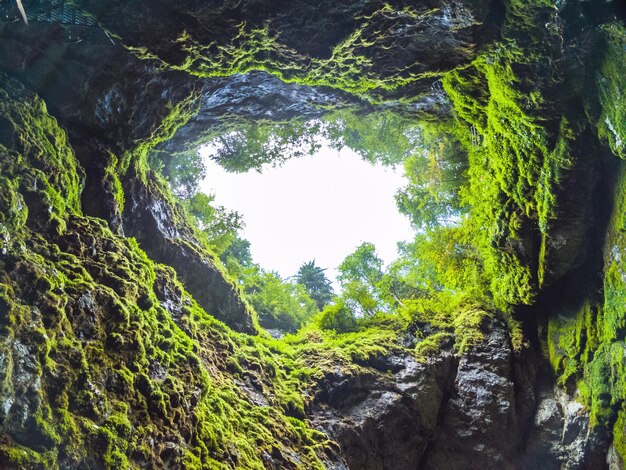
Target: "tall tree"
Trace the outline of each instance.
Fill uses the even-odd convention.
[[[306,292],[303,286],[283,279],[276,273],[262,270],[257,264],[247,270],[244,285],[247,298],[257,313],[260,325],[266,328],[274,328],[289,332],[294,332],[319,312],[315,302]]]
[[[467,155],[458,140],[449,129],[447,123],[431,124],[424,123],[419,134],[419,144],[411,155],[404,160],[405,174],[409,183],[396,194],[396,201],[399,211],[408,216],[415,227],[421,231],[435,228],[441,225],[451,225],[458,221],[463,212],[459,196],[461,187],[465,180],[465,173],[468,167]]]
[[[237,232],[244,227],[244,222],[240,214],[235,211],[229,210],[222,206],[214,204],[214,195],[209,195],[199,192],[186,201],[186,205],[189,212],[195,219],[198,226],[206,236],[214,251],[220,255],[234,242],[237,236]]]
[[[380,310],[386,310],[383,301],[385,297],[381,291],[380,281],[383,277],[383,261],[377,256],[375,246],[371,243],[364,242],[354,252],[347,256],[338,268],[340,272],[338,279],[343,289],[343,296],[346,305],[362,316],[371,316]]]
[[[321,311],[325,306],[329,304],[334,294],[330,280],[326,276],[323,269],[315,264],[315,260],[305,263],[300,267],[296,276],[297,283],[302,285],[311,298],[315,301]]]
[[[150,154],[148,162],[151,167],[161,173],[168,180],[172,193],[181,200],[188,200],[194,196],[198,191],[199,185],[206,175],[206,167],[200,154],[195,149],[182,152],[170,153],[155,151]]]

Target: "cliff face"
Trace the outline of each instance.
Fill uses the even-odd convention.
[[[4,468],[503,468],[622,468],[626,452],[624,276],[622,272],[624,184],[617,156],[624,158],[626,96],[623,12],[615,2],[552,2],[428,1],[414,3],[363,1],[317,2],[214,1],[52,2],[23,0],[31,24],[23,24],[15,4],[1,2],[0,41],[0,465]],[[373,112],[384,109],[415,117],[439,113],[429,96],[439,79],[449,99],[460,138],[468,149],[473,210],[487,281],[499,310],[473,310],[471,327],[446,328],[434,351],[422,356],[430,325],[401,337],[391,327],[379,337],[351,338],[330,352],[324,338],[309,338],[302,344],[284,344],[261,336],[250,308],[173,199],[162,179],[146,167],[147,154],[193,148],[218,128],[246,120],[312,118],[343,106]],[[475,333],[471,346],[463,347],[465,329]],[[521,321],[521,328],[511,328],[510,318]]]

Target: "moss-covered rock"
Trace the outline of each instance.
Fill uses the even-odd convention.
[[[0,287],[0,466],[11,468],[315,468],[350,465],[360,468],[458,467],[520,464],[524,451],[531,461],[573,464],[560,447],[533,454],[532,439],[526,439],[539,422],[553,437],[573,423],[580,459],[603,457],[611,435],[616,463],[624,463],[626,410],[624,228],[624,180],[619,181],[606,243],[600,293],[577,270],[592,269],[594,225],[603,221],[592,209],[605,205],[595,174],[603,171],[596,132],[616,156],[624,157],[624,28],[613,2],[504,1],[432,1],[410,4],[400,1],[208,2],[148,0],[109,2],[82,0],[71,5],[89,28],[41,16],[27,27],[18,21],[0,21]],[[281,343],[258,334],[253,314],[159,177],[146,168],[147,153],[180,148],[165,145],[180,128],[191,121],[178,138],[197,144],[216,126],[265,117],[272,97],[288,95],[274,116],[283,120],[295,108],[317,118],[341,104],[423,117],[428,94],[445,95],[450,102],[454,133],[467,150],[469,167],[462,197],[468,211],[447,247],[455,253],[461,241],[470,240],[472,276],[459,274],[453,289],[441,288],[440,300],[470,291],[478,298],[443,309],[420,309],[407,300],[404,315],[376,318],[364,329],[352,321],[349,334],[311,328]],[[564,400],[535,395],[535,368],[541,371],[542,351],[549,358]],[[571,279],[580,279],[581,303],[560,301],[557,295]],[[536,323],[546,325],[545,350],[530,354]],[[596,63],[588,58],[596,32],[605,46]],[[583,108],[584,74],[595,84]],[[229,87],[231,92],[216,97],[216,89]],[[430,87],[442,77],[443,89]],[[304,92],[302,86],[325,87]]]
[[[13,82],[2,83],[4,115],[11,119],[11,132],[4,132],[2,174],[12,182],[4,187],[5,214],[15,216],[4,221],[4,249],[0,264],[1,363],[0,388],[2,441],[0,447],[0,461],[5,468],[98,468],[159,467],[214,468],[319,467],[327,439],[301,422],[286,418],[286,411],[294,408],[294,392],[300,388],[298,377],[290,378],[277,361],[284,361],[263,340],[238,335],[206,313],[186,291],[170,268],[154,264],[132,239],[113,234],[103,220],[83,216],[80,207],[80,170],[63,133],[40,100]],[[23,209],[12,211],[16,204],[23,204]]]

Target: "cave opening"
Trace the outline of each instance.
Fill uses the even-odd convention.
[[[373,243],[385,265],[389,265],[397,256],[397,242],[409,242],[415,235],[407,217],[399,213],[395,201],[395,196],[406,183],[401,166],[386,167],[379,163],[367,163],[356,153],[347,149],[338,150],[323,144],[314,154],[292,159],[276,167],[266,163],[261,170],[242,173],[228,172],[210,158],[210,147],[201,150],[207,174],[200,184],[200,191],[214,196],[214,203],[241,214],[243,225],[240,236],[250,242],[253,259],[266,269],[277,272],[284,278],[295,276],[299,268],[304,262],[313,260],[326,270],[326,274],[337,289],[337,268],[346,256],[364,241]]]
[[[410,269],[420,255],[419,243],[427,244],[437,226],[451,228],[460,223],[464,211],[459,202],[459,189],[465,178],[467,157],[457,141],[446,128],[390,110],[345,109],[324,114],[321,118],[305,119],[295,115],[291,120],[252,122],[241,119],[217,132],[211,133],[201,146],[179,153],[155,153],[150,160],[152,168],[165,176],[172,191],[191,215],[227,271],[240,286],[257,313],[262,327],[292,333],[306,324],[319,320],[326,308],[340,307],[354,321],[393,312],[400,296],[421,297],[428,288],[418,269]],[[440,84],[432,92],[439,106],[446,100]]]
[[[623,468],[626,457],[626,95],[626,29],[623,2],[578,0],[302,0],[295,2],[268,0],[118,0],[0,0],[0,468],[90,469],[147,468],[291,469]],[[359,235],[332,263],[315,252],[291,255],[278,223],[322,226],[315,240],[339,246],[337,221],[314,222],[295,193],[303,190],[324,215],[349,196],[356,198],[342,213],[368,219],[392,236],[392,223],[376,218],[372,207],[384,198],[410,227],[391,262],[379,243],[345,219]],[[227,190],[209,187],[217,168],[239,196],[248,189],[259,206],[250,210],[284,255],[296,263],[283,269],[261,259],[243,223],[254,224],[244,210],[219,198]],[[285,189],[271,175],[301,165],[303,178],[287,172]],[[271,220],[267,207],[278,208],[277,199],[295,204]],[[394,175],[385,195],[374,193],[388,172]],[[354,179],[366,184],[364,196],[348,186]],[[351,161],[373,172],[369,178],[355,166],[338,170]],[[310,246],[301,232],[286,238]],[[306,186],[317,179],[334,187]],[[247,181],[260,170],[258,187]]]

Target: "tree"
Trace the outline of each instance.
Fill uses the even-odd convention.
[[[182,200],[187,200],[193,197],[198,191],[199,182],[206,176],[206,168],[200,154],[195,150],[175,153],[155,152],[150,155],[148,161],[151,167],[162,174],[169,183],[172,193],[178,198]]]
[[[245,281],[246,270],[250,270],[254,265],[250,249],[250,242],[238,236],[237,235],[230,245],[219,257],[230,275],[236,278],[242,285]]]
[[[400,255],[387,269],[378,285],[382,295],[387,303],[396,307],[405,305],[406,300],[413,300],[424,297],[431,293],[430,285],[425,279],[426,272],[418,253],[413,249],[414,245],[403,242],[399,242],[398,247]]]
[[[378,110],[374,112],[362,113],[350,109],[337,111],[324,119],[323,134],[329,144],[334,148],[340,149],[346,147],[359,154],[361,158],[371,163],[379,163],[389,166],[400,164],[412,153],[417,145],[420,134],[414,120],[406,118],[388,110]]]
[[[366,243],[361,244],[352,254],[348,255],[338,268],[340,272],[338,279],[343,289],[342,296],[347,306],[352,308],[361,316],[372,316],[380,310],[387,310],[381,290],[380,282],[383,277],[383,261],[377,256],[375,246],[371,243]]]
[[[325,308],[316,319],[320,328],[329,330],[333,330],[339,333],[344,333],[356,331],[357,327],[357,321],[352,312],[341,299],[338,302]]]
[[[248,270],[244,285],[245,290],[248,299],[257,313],[261,326],[268,328],[275,328],[285,331],[294,332],[315,315],[319,312],[314,300],[309,297],[303,286],[283,280],[277,273],[264,271],[256,264],[252,269]]]
[[[196,193],[187,201],[186,205],[189,212],[195,219],[200,230],[206,235],[209,242],[214,251],[220,256],[237,238],[237,232],[243,228],[244,224],[241,215],[235,211],[229,210],[222,206],[214,204],[214,195],[209,195],[202,193]]]
[[[340,272],[338,280],[343,284],[353,281],[357,281],[362,282],[372,287],[379,281],[382,276],[383,261],[377,256],[375,245],[368,242],[364,242],[356,248],[354,252],[347,256],[338,268]]]
[[[294,120],[287,122],[269,122],[247,123],[241,126],[237,130],[225,132],[217,136],[208,144],[213,153],[209,156],[229,172],[245,172],[253,169],[259,172],[264,164],[279,165],[290,159],[312,154],[321,147],[320,122],[315,120],[305,121]]]
[[[325,306],[329,304],[334,294],[331,283],[326,276],[324,272],[325,270],[315,264],[315,260],[303,264],[296,275],[296,282],[302,285],[311,298],[316,302],[318,309],[322,310]]]
[[[420,142],[415,152],[405,159],[404,164],[405,174],[409,183],[396,194],[396,201],[399,211],[408,216],[415,227],[421,231],[434,228],[440,225],[449,225],[458,220],[462,212],[459,194],[461,187],[465,180],[465,172],[468,167],[467,156],[456,137],[442,123],[437,126],[424,124],[420,136]]]

